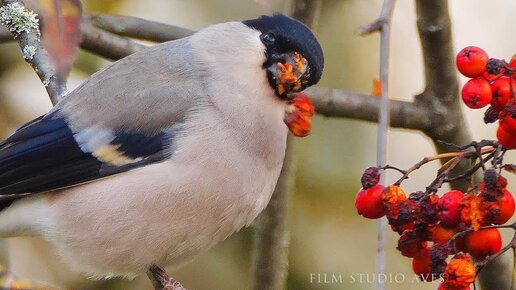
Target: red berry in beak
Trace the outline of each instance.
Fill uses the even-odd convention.
[[[315,110],[310,100],[305,93],[295,93],[292,98],[288,102],[287,107],[284,119],[285,124],[287,125],[289,129],[292,134],[298,137],[304,137],[310,134],[311,128],[311,117],[315,114]]]

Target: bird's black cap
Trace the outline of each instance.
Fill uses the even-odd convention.
[[[264,35],[272,33],[276,39],[273,47],[267,47],[267,54],[272,53],[284,53],[293,51],[297,51],[306,58],[310,66],[310,77],[306,86],[310,86],[316,84],[321,78],[324,66],[324,58],[322,49],[318,41],[308,27],[301,22],[291,18],[282,14],[275,14],[271,16],[262,16],[256,19],[243,21],[244,24],[259,31]]]

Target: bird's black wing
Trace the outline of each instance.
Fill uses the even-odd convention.
[[[171,133],[160,132],[149,135],[141,133],[129,133],[121,130],[101,128],[89,128],[74,132],[70,127],[65,118],[52,113],[33,120],[19,129],[15,133],[0,144],[0,208],[7,206],[15,199],[25,196],[29,193],[33,193],[54,190],[79,184],[125,171],[151,163],[158,162],[164,159],[171,139]]]

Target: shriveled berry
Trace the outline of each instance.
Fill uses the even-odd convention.
[[[431,259],[431,266],[430,270],[433,275],[434,279],[438,278],[439,277],[443,274],[445,270],[447,265],[446,260],[451,250],[451,247],[447,244],[434,244],[431,249],[430,251]]]
[[[379,183],[380,179],[380,169],[377,167],[368,167],[364,172],[361,178],[361,182],[362,186],[363,189],[367,189]]]
[[[447,192],[441,197],[437,203],[437,216],[440,222],[444,225],[450,227],[454,227],[458,225],[460,221],[460,206],[461,202],[464,197],[464,192],[457,190],[454,190]]]
[[[463,253],[459,253],[452,258],[448,264],[443,275],[443,283],[445,287],[443,288],[448,290],[455,289],[457,290],[462,289],[469,289],[469,286],[475,281],[477,270],[475,266],[471,260],[467,255]]]
[[[490,213],[491,208],[489,207],[489,203],[484,201],[482,197],[478,194],[471,193],[464,196],[460,206],[461,220],[465,225],[470,226],[477,231],[478,228],[487,224],[486,218]]]
[[[381,185],[378,184],[368,189],[361,189],[357,194],[355,202],[355,206],[359,214],[367,218],[371,219],[375,219],[383,217],[386,213],[386,209],[383,204],[382,199],[382,193],[385,188]]]
[[[399,239],[397,248],[403,256],[408,257],[415,257],[419,255],[424,254],[422,253],[426,248],[426,242],[419,239],[415,232],[412,230],[405,230],[402,234]]]
[[[497,171],[493,168],[491,168],[486,170],[485,169],[483,180],[483,191],[486,190],[491,191],[497,188],[498,180],[498,175]]]
[[[496,75],[501,73],[504,68],[505,63],[501,60],[493,58],[492,58],[487,61],[486,69],[487,73]]]
[[[500,251],[502,247],[502,241],[501,236],[499,230],[495,228],[489,229],[484,229],[469,233],[466,238],[466,247],[469,254],[475,258],[481,260],[485,259],[488,256],[494,255]]]
[[[491,103],[492,97],[492,90],[490,85],[488,81],[483,78],[476,78],[468,81],[463,87],[461,94],[463,102],[470,108],[474,109],[478,109],[486,106]]]
[[[472,46],[468,46],[463,49],[457,54],[456,59],[456,64],[458,69],[464,76],[468,77],[473,78],[481,76],[486,71],[486,67],[489,59],[487,53],[482,49],[478,47]]]
[[[499,111],[491,106],[485,111],[484,116],[484,118],[483,119],[485,124],[489,124],[498,121]]]

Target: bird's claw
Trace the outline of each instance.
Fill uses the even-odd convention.
[[[153,285],[156,290],[188,290],[182,286],[178,281],[171,277],[160,267],[156,265],[153,265],[149,267],[147,274]]]

